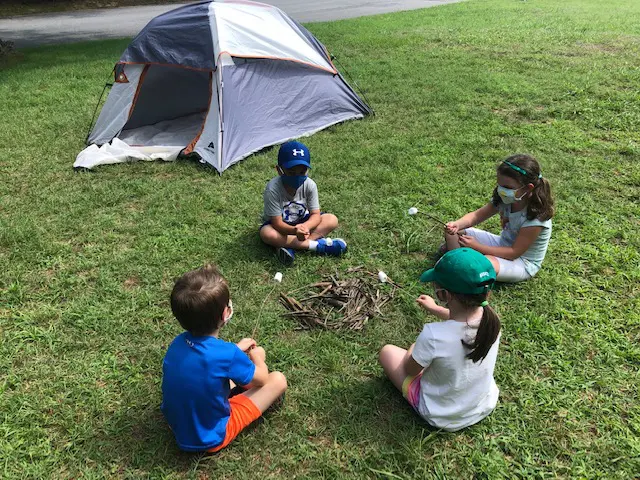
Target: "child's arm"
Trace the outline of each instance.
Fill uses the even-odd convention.
[[[308,180],[305,184],[305,201],[310,214],[308,219],[303,223],[296,226],[297,230],[296,234],[299,241],[303,241],[309,238],[311,233],[321,222],[321,216],[318,190],[317,186],[313,180]]]
[[[281,216],[271,216],[270,219],[270,223],[273,228],[280,233],[284,235],[296,235],[297,231],[296,226],[288,225],[290,224],[285,223]]]
[[[533,226],[529,227],[524,227],[520,229],[513,245],[509,247],[496,247],[484,245],[479,242],[473,237],[469,235],[460,235],[459,242],[461,246],[468,247],[473,249],[485,255],[490,255],[508,260],[515,260],[525,253],[528,249],[538,237],[543,227],[539,226]]]
[[[415,346],[414,342],[408,350],[403,361],[403,365],[405,373],[410,376],[415,376],[419,374],[424,368],[415,360],[412,354]]]
[[[278,232],[284,235],[296,235],[296,227],[286,224],[282,218],[282,208],[280,199],[277,194],[273,189],[269,188],[269,183],[263,194],[264,210],[264,215],[269,218],[270,225]]]
[[[439,318],[443,320],[448,320],[450,317],[450,313],[449,309],[440,306],[436,304],[435,300],[431,296],[425,295],[420,295],[416,301],[419,305],[430,313]]]
[[[321,215],[320,210],[312,210],[308,220],[300,224],[296,225],[296,233],[298,240],[303,241],[308,238],[312,230],[313,230],[320,224],[321,220]]]
[[[246,353],[253,348],[257,346],[257,342],[253,339],[251,338],[243,338],[242,340],[236,343],[237,347],[245,353]]]
[[[447,223],[445,229],[449,235],[453,235],[466,228],[474,226],[486,220],[492,216],[498,213],[497,208],[490,202],[475,211],[468,213],[462,217],[455,221]]]
[[[255,347],[248,352],[249,359],[255,364],[255,370],[253,378],[246,388],[260,387],[265,385],[268,381],[269,373],[266,363],[266,353],[262,347]]]
[[[314,229],[320,224],[321,220],[321,214],[320,210],[314,210],[310,211],[310,216],[308,220],[301,224],[302,225],[306,226],[306,228],[310,231]]]

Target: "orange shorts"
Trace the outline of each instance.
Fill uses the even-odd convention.
[[[221,444],[206,451],[213,453],[217,452],[231,443],[241,431],[261,416],[261,412],[258,408],[249,398],[242,394],[238,394],[229,399],[230,409],[230,417],[227,424],[225,438]]]

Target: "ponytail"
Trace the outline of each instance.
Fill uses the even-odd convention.
[[[544,221],[551,219],[554,214],[554,202],[551,193],[551,187],[549,182],[546,178],[542,177],[534,184],[534,188],[529,199],[527,206],[527,216],[528,220],[537,219]]]
[[[462,294],[450,292],[464,307],[472,308],[481,305],[483,309],[483,313],[481,321],[474,340],[470,344],[461,339],[462,345],[471,351],[465,356],[475,363],[484,359],[497,339],[501,328],[501,322],[496,312],[487,304],[486,300],[488,293],[476,294]]]
[[[461,339],[462,344],[471,351],[465,356],[475,363],[484,359],[495,342],[499,334],[501,326],[499,318],[495,311],[489,306],[484,306],[482,318],[474,342],[470,344]]]

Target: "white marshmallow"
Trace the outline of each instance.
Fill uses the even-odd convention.
[[[415,207],[411,207],[410,209],[409,207],[408,214],[411,215],[416,215],[418,213],[418,209]]]
[[[283,274],[281,272],[277,272],[274,277],[274,281],[281,283],[283,278]]]
[[[381,271],[379,271],[378,274],[378,278],[380,282],[385,283],[387,282],[388,278],[387,274],[385,272]]]

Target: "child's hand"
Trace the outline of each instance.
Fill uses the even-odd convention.
[[[263,347],[255,347],[248,352],[248,355],[250,359],[254,364],[259,363],[265,363],[266,361],[266,353]]]
[[[453,235],[457,233],[459,229],[459,227],[455,221],[453,222],[448,222],[445,226],[445,232],[450,235]]]
[[[416,300],[419,305],[423,308],[429,311],[431,311],[435,308],[437,307],[437,303],[435,301],[431,296],[427,295],[420,295]]]
[[[246,353],[247,352],[257,346],[257,342],[254,339],[250,338],[244,338],[236,344],[240,350],[241,350]]]
[[[470,235],[461,235],[458,239],[459,244],[463,247],[473,248],[471,249],[477,250],[480,245],[480,244],[476,239],[476,238]]]
[[[299,241],[303,241],[307,239],[309,237],[310,233],[309,229],[303,224],[300,224],[295,226],[296,230],[296,236]]]

